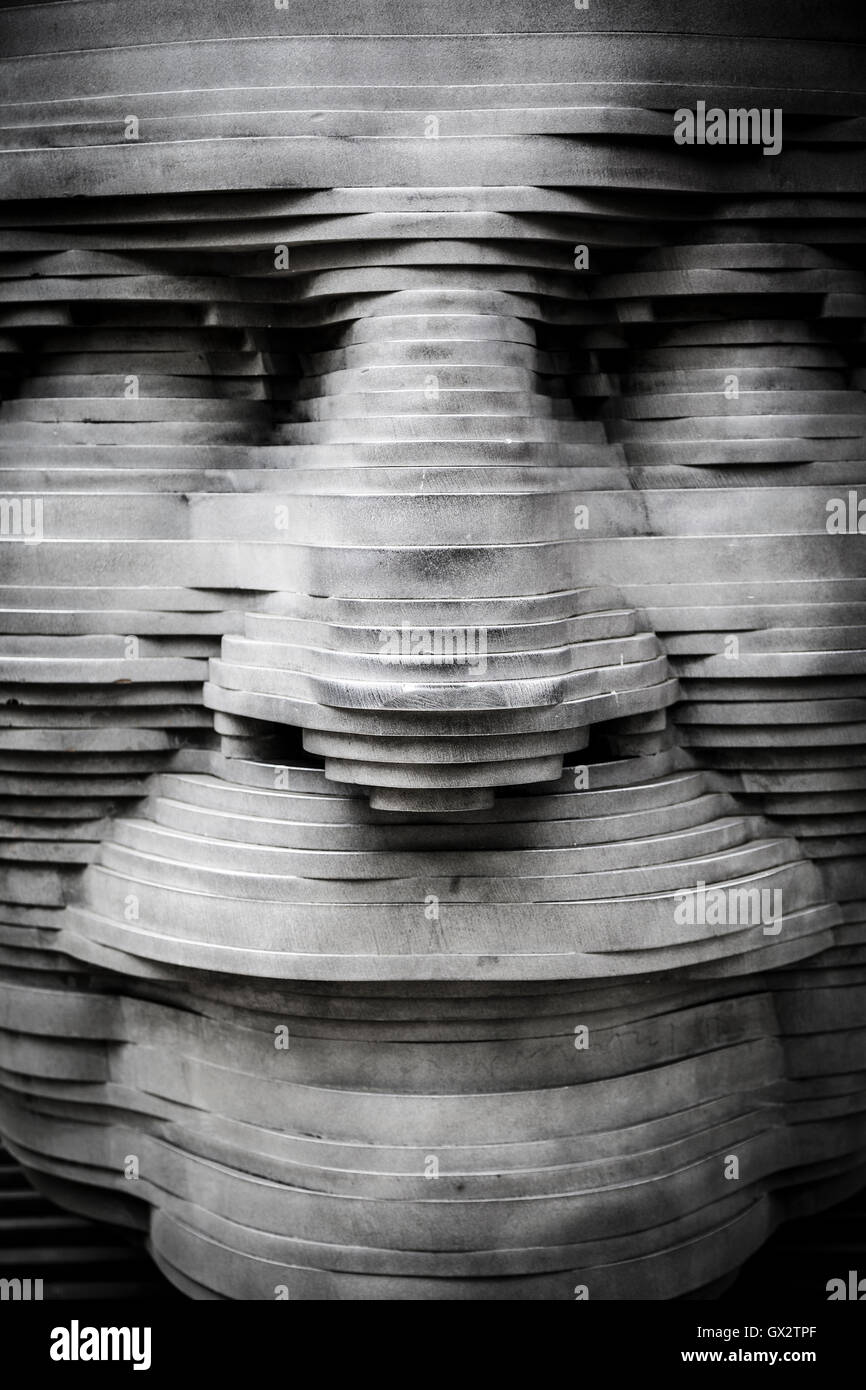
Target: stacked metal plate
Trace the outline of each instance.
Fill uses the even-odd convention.
[[[0,1276],[10,1281],[3,1298],[39,1301],[171,1299],[178,1297],[171,1285],[161,1278],[140,1247],[140,1241],[105,1224],[98,1224],[67,1210],[75,1205],[67,1184],[64,1189],[65,1209],[31,1186],[19,1165],[0,1147]],[[21,1269],[27,1270],[19,1287],[13,1281],[22,1279]]]
[[[866,1182],[864,801],[863,358],[863,88],[856,21],[842,4],[686,3],[570,8],[491,0],[482,25],[467,6],[293,0],[292,7],[56,0],[1,12],[0,170],[10,197],[0,216],[0,771],[0,1126],[9,1149],[58,1198],[101,1220],[147,1222],[153,1255],[177,1287],[194,1298],[666,1299],[718,1289],[784,1217],[816,1211]],[[678,143],[676,112],[756,112],[748,143]]]

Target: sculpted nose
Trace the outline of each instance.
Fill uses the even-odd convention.
[[[492,804],[495,788],[560,778],[564,754],[585,746],[592,722],[663,707],[673,696],[657,641],[610,590],[580,586],[581,485],[588,468],[623,487],[622,449],[608,444],[601,423],[576,419],[552,355],[537,346],[535,325],[545,314],[539,298],[485,285],[483,271],[476,285],[397,291],[354,309],[307,359],[308,372],[281,433],[296,462],[288,474],[281,541],[292,550],[295,583],[245,619],[244,635],[224,637],[221,659],[213,661],[206,697],[225,736],[249,733],[265,721],[299,725],[308,751],[324,756],[327,777],[366,789],[377,809],[411,811],[471,810]]]

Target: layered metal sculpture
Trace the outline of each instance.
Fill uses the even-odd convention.
[[[293,0],[291,7],[65,0],[4,11],[0,167],[11,198],[2,214],[1,564],[0,1125],[6,1144],[44,1189],[78,1211],[149,1228],[153,1257],[194,1298],[527,1299],[710,1297],[785,1215],[815,1210],[865,1183],[865,897],[859,869],[866,795],[863,539],[863,89],[856,23],[842,6],[689,3],[546,6],[491,0],[482,33],[467,7]],[[673,137],[677,110],[755,110],[754,143],[682,145]],[[780,113],[780,150],[762,144],[761,112]]]

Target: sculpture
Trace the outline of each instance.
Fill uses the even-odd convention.
[[[0,420],[3,479],[3,924],[0,928],[0,1131],[41,1185],[78,1210],[148,1226],[156,1262],[194,1298],[664,1299],[718,1288],[781,1220],[863,1185],[861,820],[866,792],[858,487],[863,435],[860,92],[845,9],[755,4],[571,9],[494,3],[482,35],[471,11],[370,3],[357,21],[329,2],[256,9],[92,1],[5,11],[3,330],[8,386]],[[783,112],[783,149],[691,147],[674,140],[674,110],[698,104]]]

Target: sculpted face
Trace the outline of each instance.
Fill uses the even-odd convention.
[[[201,13],[161,0],[134,14],[113,0],[5,11],[1,161],[12,196],[3,213],[2,600],[0,1130],[37,1182],[73,1209],[149,1227],[154,1258],[184,1293],[238,1299],[665,1299],[720,1289],[806,1191],[811,1210],[856,1188],[863,1159],[861,1039],[864,797],[862,515],[862,135],[849,20],[773,5],[617,7],[617,14],[500,3],[477,35],[469,8],[368,4],[357,21],[330,3]]]

